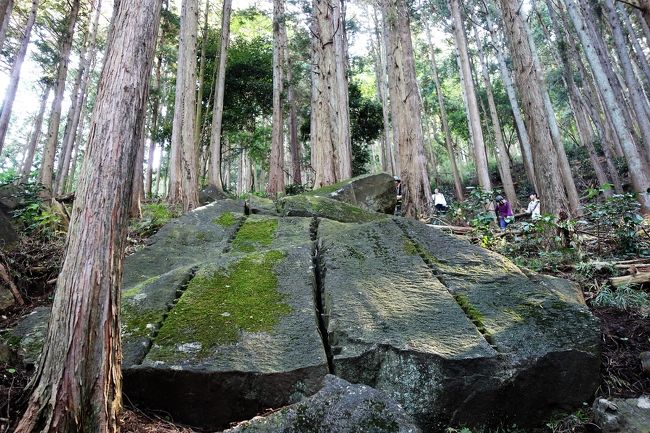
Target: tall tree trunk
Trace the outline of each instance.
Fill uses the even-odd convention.
[[[497,59],[500,73],[511,107],[519,140],[524,166],[528,179],[536,192],[538,190],[534,167],[529,135],[522,115],[522,111],[518,101],[510,70],[506,63],[501,43],[489,12],[486,16],[487,23],[490,31],[492,43]]]
[[[630,101],[637,119],[637,124],[641,134],[644,149],[648,158],[650,155],[650,118],[648,115],[650,109],[647,104],[639,82],[635,76],[631,60],[628,53],[628,49],[625,37],[621,28],[621,23],[614,5],[613,0],[604,0],[605,14],[612,32],[615,50],[618,55],[619,60],[619,64],[622,70]]]
[[[31,10],[26,23],[20,47],[15,57],[10,74],[9,84],[6,90],[4,99],[0,114],[0,154],[1,154],[9,124],[10,118],[20,78],[21,71],[31,36],[32,29],[35,22],[38,6],[38,0],[33,0]]]
[[[134,159],[143,127],[148,81],[152,66],[153,52],[160,14],[160,0],[121,0],[117,5],[115,23],[108,41],[107,53],[90,130],[89,145],[71,219],[63,265],[57,281],[50,323],[38,367],[32,382],[33,390],[26,410],[17,428],[16,433],[50,432],[69,433],[83,431],[118,432],[121,391],[120,291],[126,234],[128,205],[130,201]]]
[[[80,7],[80,0],[72,0],[71,9],[67,17],[67,27],[61,39],[60,52],[60,58],[54,90],[54,97],[50,114],[47,139],[43,154],[40,177],[40,182],[44,188],[43,195],[50,196],[53,192],[53,171],[58,139],[59,128],[61,116],[62,101],[65,89],[65,84],[67,76],[71,50],[73,42],[74,31]]]
[[[0,0],[0,50],[3,48],[10,22],[13,6],[13,0]]]
[[[208,181],[210,185],[220,191],[223,191],[223,187],[221,175],[221,157],[222,151],[221,140],[224,92],[227,54],[230,31],[230,18],[232,6],[232,0],[224,0],[223,4],[222,19],[220,54],[219,58],[218,77],[215,83],[215,97],[213,107],[213,112],[210,141],[210,167],[208,171]]]
[[[201,139],[203,122],[202,118],[203,112],[203,99],[205,76],[206,51],[208,42],[208,30],[209,0],[206,0],[205,9],[204,24],[202,34],[201,52],[199,65],[198,84],[196,103],[196,118],[194,136],[195,145],[197,149],[201,149],[200,143]]]
[[[527,130],[530,134],[531,146],[537,184],[542,201],[542,212],[557,214],[568,209],[568,201],[559,172],[557,153],[552,141],[549,128],[549,123],[540,84],[540,72],[536,69],[526,27],[516,2],[509,0],[500,0],[504,21],[504,28],[512,56],[515,78],[525,111]]]
[[[199,205],[198,192],[198,173],[197,151],[194,140],[196,105],[196,38],[198,22],[198,0],[183,0],[181,16],[180,38],[173,125],[172,132],[169,201],[173,203],[181,203],[185,212],[192,210]]]
[[[39,110],[35,120],[32,133],[30,137],[30,140],[27,146],[27,151],[21,170],[20,183],[26,183],[28,180],[32,169],[34,157],[38,143],[40,139],[43,121],[48,98],[51,90],[50,86],[46,86],[42,96]]]
[[[93,5],[94,15],[87,48],[85,43],[80,56],[81,60],[75,85],[78,90],[73,93],[73,102],[70,109],[71,116],[68,117],[68,122],[71,126],[67,130],[68,134],[63,138],[63,147],[64,151],[59,163],[58,175],[56,182],[56,191],[59,196],[64,193],[67,178],[70,166],[72,152],[79,132],[79,125],[81,116],[87,96],[90,74],[96,58],[97,50],[97,33],[99,25],[99,18],[101,14],[102,0],[97,0]]]
[[[630,175],[634,188],[637,193],[644,212],[650,212],[650,196],[646,190],[650,185],[650,179],[646,159],[642,158],[626,126],[622,110],[615,96],[603,66],[589,34],[587,30],[587,26],[583,17],[580,13],[574,0],[565,0],[569,16],[581,42],[583,50],[591,67],[597,85],[603,98],[606,110],[610,112],[615,130],[618,136],[627,161]]]
[[[302,184],[302,173],[301,166],[302,156],[301,147],[298,138],[298,120],[297,105],[295,99],[295,86],[293,82],[292,63],[288,43],[285,43],[285,56],[287,67],[287,103],[289,107],[289,136],[291,157],[292,173],[292,182],[297,185]]]
[[[151,116],[150,141],[147,160],[147,169],[145,181],[145,192],[147,197],[152,198],[153,166],[153,161],[156,148],[156,142],[158,138],[158,120],[160,115],[161,85],[162,54],[159,54],[157,59],[155,73],[155,88],[152,94],[154,95]],[[162,33],[159,40],[160,45],[162,41]]]
[[[313,0],[312,41],[312,123],[312,164],[315,171],[315,187],[332,184],[338,181],[351,177],[351,156],[348,94],[346,72],[347,41],[344,32],[344,15],[341,0]]]
[[[414,217],[426,212],[432,201],[429,177],[426,168],[421,117],[422,107],[417,84],[410,26],[410,18],[406,0],[383,0],[383,14],[384,28],[388,38],[387,50],[388,56],[391,109],[396,135],[399,153],[402,182],[403,210],[405,216]]]
[[[554,145],[558,159],[558,165],[569,204],[569,208],[572,215],[580,215],[582,211],[580,206],[579,197],[569,162],[567,157],[560,130],[548,91],[546,84],[544,69],[539,59],[535,42],[526,21],[521,21],[526,32],[531,50],[534,67],[538,72],[539,85],[547,116],[551,138]]]
[[[271,152],[269,166],[269,179],[267,189],[267,193],[272,196],[277,196],[278,193],[284,192],[284,137],[283,129],[284,123],[283,117],[284,69],[284,47],[286,42],[286,38],[284,8],[284,0],[273,0],[273,102],[272,131]]]
[[[632,45],[635,56],[642,73],[642,79],[646,87],[646,92],[650,92],[650,65],[644,51],[639,42],[637,35],[629,17],[627,9],[623,5],[622,3],[618,3],[617,6],[625,26],[628,37]]]
[[[373,16],[374,34],[375,38],[372,45],[375,47],[375,67],[377,86],[377,92],[382,108],[383,123],[382,146],[382,170],[393,175],[397,172],[395,165],[395,159],[393,149],[390,122],[390,110],[387,85],[387,68],[385,50],[385,45],[382,41],[382,37],[379,33],[384,31],[382,31],[377,14],[377,10],[373,5]]]
[[[143,168],[144,158],[145,138],[146,134],[143,131],[147,128],[143,128],[142,136],[140,137],[138,149],[135,163],[132,188],[133,188],[129,210],[129,216],[132,218],[140,218],[142,215],[141,202],[144,198],[144,175]],[[146,120],[146,113],[145,118]]]
[[[477,26],[475,24],[474,29],[480,64],[488,101],[489,110],[493,128],[496,147],[497,160],[500,168],[500,173],[504,191],[509,201],[513,207],[518,205],[518,200],[511,174],[510,162],[504,140],[494,98],[487,62],[483,51],[482,42],[479,35]]]
[[[432,77],[435,84],[440,114],[440,118],[445,138],[445,142],[450,162],[457,200],[464,201],[464,195],[462,183],[457,164],[455,151],[450,129],[449,127],[447,110],[445,105],[445,101],[440,82],[435,54],[435,48],[432,42],[431,34],[428,22],[425,18],[424,23],[428,43]]]
[[[552,51],[557,64],[562,66],[562,72],[563,80],[567,88],[569,97],[569,102],[573,112],[581,143],[587,150],[593,167],[600,186],[606,185],[609,181],[604,169],[601,164],[594,145],[595,137],[594,133],[585,110],[585,104],[575,82],[564,34],[560,26],[560,22],[557,17],[553,6],[550,0],[545,0],[548,12],[554,27],[555,36],[559,43],[558,45],[564,49],[552,47]],[[542,27],[548,40],[551,40],[551,36],[541,17],[538,15],[539,20]],[[605,195],[611,195],[611,191],[607,190]]]
[[[481,122],[477,98],[472,78],[471,67],[468,50],[467,40],[460,8],[460,4],[459,0],[449,0],[450,9],[452,15],[453,31],[459,58],[460,72],[464,81],[465,99],[469,129],[474,151],[474,158],[479,185],[486,191],[492,190],[489,174],[483,133],[481,127]]]

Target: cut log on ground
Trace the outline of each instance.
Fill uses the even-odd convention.
[[[457,226],[443,225],[438,225],[428,224],[429,227],[432,227],[440,230],[447,231],[448,231],[454,234],[459,234],[464,235],[474,231],[474,229],[470,227]]]
[[[614,277],[609,279],[610,283],[615,287],[619,287],[632,284],[639,284],[646,283],[650,282],[650,272],[639,272],[634,275],[630,275],[618,277]]]

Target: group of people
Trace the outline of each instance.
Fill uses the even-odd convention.
[[[514,215],[511,204],[501,195],[496,195],[494,202],[494,210],[500,229],[504,231],[508,224],[514,222]],[[530,216],[532,220],[536,220],[541,217],[540,206],[541,208],[540,200],[536,193],[531,193],[529,197],[529,202],[527,208],[521,210],[526,214]],[[432,198],[434,208],[437,213],[442,213],[446,212],[448,206],[445,197],[438,188],[435,188]],[[398,203],[396,209],[396,213],[399,213],[401,207],[402,191],[400,177],[395,177],[396,190]]]
[[[502,195],[497,195],[495,198],[495,212],[499,225],[499,226],[504,231],[508,224],[514,222],[514,215],[510,204]],[[529,197],[529,203],[527,209],[524,210],[524,213],[530,215],[532,220],[536,220],[541,217],[540,206],[540,201],[536,193],[531,193]]]

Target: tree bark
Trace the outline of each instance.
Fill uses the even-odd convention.
[[[21,170],[20,183],[26,183],[28,180],[32,169],[34,157],[38,143],[40,139],[43,121],[47,103],[51,89],[50,86],[46,86],[42,96],[39,110],[35,120],[32,133],[30,137],[30,140],[27,146],[27,151]]]
[[[80,7],[80,0],[73,0],[70,12],[67,17],[67,27],[61,40],[60,51],[60,60],[57,73],[57,78],[54,90],[54,97],[50,114],[47,139],[43,154],[40,177],[40,182],[44,187],[43,195],[49,197],[53,192],[53,172],[58,140],[59,127],[61,118],[62,101],[65,89],[65,84],[67,76],[70,57],[73,41],[74,31]]]
[[[32,29],[35,22],[39,1],[33,0],[30,13],[26,23],[20,47],[15,57],[11,70],[9,84],[6,90],[4,99],[0,114],[0,153],[1,155],[9,124],[12,110],[20,78],[21,71],[31,36]]]
[[[85,43],[80,56],[81,61],[75,86],[78,90],[73,93],[73,102],[70,109],[71,115],[68,119],[70,126],[67,136],[64,136],[63,143],[64,152],[60,160],[56,185],[56,193],[61,196],[64,192],[70,166],[72,153],[78,136],[80,119],[87,96],[90,74],[96,58],[97,50],[97,33],[99,25],[99,19],[101,14],[102,0],[98,0],[93,4],[94,16],[87,49]]]
[[[0,50],[3,48],[10,22],[13,6],[14,0],[0,0]]]
[[[351,153],[348,96],[346,70],[347,42],[344,32],[344,14],[341,0],[313,0],[312,41],[312,125],[312,164],[315,171],[315,187],[332,184],[338,181],[351,177]]]
[[[390,124],[390,104],[388,96],[386,67],[385,44],[382,43],[382,38],[379,32],[382,32],[377,15],[377,10],[373,5],[373,16],[374,34],[375,38],[372,44],[374,48],[377,92],[382,107],[383,125],[383,130],[381,146],[382,146],[382,170],[393,175],[397,172],[395,166],[395,157],[394,157]]]
[[[549,123],[542,93],[540,74],[535,65],[526,27],[517,5],[510,0],[500,0],[504,21],[504,28],[512,57],[516,83],[522,100],[527,124],[527,129],[530,134],[532,154],[537,184],[542,202],[542,212],[558,215],[561,211],[568,211],[568,200],[559,173],[557,153],[551,138],[549,127]]]
[[[388,37],[387,47],[389,80],[391,92],[391,111],[399,153],[402,183],[402,209],[405,216],[414,217],[427,212],[432,202],[430,183],[425,162],[421,114],[422,108],[417,85],[408,7],[405,0],[383,0],[382,6],[384,29]]]
[[[477,175],[479,184],[483,190],[490,191],[492,188],[489,175],[485,144],[482,129],[478,103],[472,77],[467,40],[460,8],[460,4],[459,0],[449,0],[450,10],[451,10],[454,36],[459,58],[460,71],[464,82],[465,96],[468,124],[474,152],[474,157]]]
[[[622,18],[629,39],[632,45],[634,54],[643,75],[642,78],[646,87],[646,92],[650,92],[650,65],[641,46],[635,30],[632,24],[626,8],[620,3],[618,3],[618,9]]]
[[[196,108],[196,38],[198,22],[198,0],[183,0],[181,16],[180,38],[173,125],[172,131],[169,199],[170,203],[181,203],[185,212],[189,211],[197,207],[199,203],[198,192],[198,173],[197,151],[194,139]]]
[[[271,152],[269,164],[269,179],[267,189],[267,193],[272,196],[277,196],[278,193],[284,193],[284,122],[283,117],[284,69],[284,49],[286,42],[286,34],[284,22],[285,18],[284,13],[284,0],[273,0],[273,102],[272,131]]]
[[[610,112],[615,130],[618,136],[627,161],[631,179],[644,213],[650,212],[650,196],[646,190],[650,185],[650,178],[648,174],[648,168],[645,158],[642,158],[626,126],[622,110],[615,96],[592,40],[587,30],[587,26],[583,17],[578,10],[574,0],[565,0],[569,16],[581,42],[583,50],[590,64],[597,85],[603,98],[606,110]]]
[[[604,0],[605,14],[612,32],[615,50],[618,55],[620,67],[623,73],[624,80],[627,87],[630,102],[638,121],[637,124],[640,131],[644,148],[647,156],[650,156],[650,118],[647,116],[650,111],[639,82],[636,78],[628,52],[626,40],[621,27],[621,23],[614,5],[613,0]]]
[[[118,432],[121,404],[120,291],[126,234],[128,205],[130,201],[134,160],[143,123],[149,77],[151,70],[154,44],[159,20],[160,0],[121,0],[117,5],[113,30],[109,36],[105,66],[102,73],[90,132],[88,149],[71,219],[63,265],[57,282],[50,323],[37,370],[32,383],[33,389],[27,408],[17,428],[16,433],[52,432],[63,433],[84,431],[103,432]]]
[[[302,173],[301,166],[302,156],[301,147],[298,138],[298,121],[297,104],[295,98],[295,85],[293,82],[292,63],[288,43],[285,43],[285,56],[287,67],[287,102],[289,109],[289,134],[291,158],[292,170],[292,182],[297,185],[302,184]]]
[[[462,183],[457,164],[455,151],[450,129],[449,127],[447,110],[445,105],[445,101],[440,82],[435,54],[435,48],[432,42],[430,29],[426,18],[424,21],[425,30],[429,47],[429,54],[431,65],[431,71],[433,80],[435,85],[440,113],[440,119],[445,138],[445,142],[451,166],[457,200],[461,201],[464,200],[464,193]]]
[[[495,149],[498,163],[500,167],[500,173],[504,191],[508,200],[514,208],[518,205],[518,200],[511,174],[510,162],[504,140],[494,98],[489,72],[477,26],[475,24],[474,29],[476,42],[478,50],[478,55],[487,96],[489,110],[493,128],[496,147]]]
[[[493,23],[491,16],[487,13],[486,18],[490,32],[492,43],[498,61],[500,74],[510,103],[518,134],[522,157],[527,176],[535,191],[538,191],[536,178],[529,135],[522,115],[522,111],[518,101],[510,70],[506,63],[504,54],[498,37],[496,33],[496,28]]]
[[[210,148],[210,167],[208,173],[208,181],[210,185],[220,191],[223,191],[221,168],[221,157],[222,151],[221,140],[224,92],[227,54],[230,32],[230,18],[232,6],[232,0],[224,0],[223,4],[222,19],[220,54],[219,58],[218,77],[215,84],[215,98],[213,106],[213,113],[211,129]]]

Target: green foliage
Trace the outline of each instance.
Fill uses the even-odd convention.
[[[640,214],[640,206],[635,194],[615,194],[610,197],[590,203],[585,206],[585,213],[593,223],[593,228],[597,236],[608,233],[607,244],[598,246],[620,254],[630,253],[635,254],[641,252],[642,244],[639,233],[644,222],[643,218]],[[602,195],[604,190],[590,189],[587,198],[594,199]]]
[[[140,237],[147,237],[152,235],[157,232],[160,228],[172,219],[180,215],[180,210],[165,203],[150,203],[142,206],[142,216],[140,219],[133,221],[130,226],[130,232]]]
[[[374,100],[363,97],[358,83],[350,81],[349,88],[350,125],[351,131],[352,159],[352,175],[356,176],[367,173],[367,166],[370,161],[370,152],[368,146],[381,135],[383,128],[383,113],[381,104]]]
[[[609,286],[604,286],[597,294],[592,303],[596,306],[601,307],[610,307],[625,310],[645,307],[649,303],[648,294],[641,290],[635,289],[629,286],[624,286],[617,288],[613,288]]]
[[[449,214],[453,221],[457,225],[468,225],[476,229],[479,236],[481,245],[485,247],[491,247],[494,243],[494,236],[491,228],[492,224],[495,219],[495,215],[491,208],[494,197],[500,191],[485,191],[480,188],[472,188],[465,201],[461,202],[455,202],[450,205]]]
[[[63,215],[53,207],[44,202],[39,194],[42,190],[42,185],[35,183],[25,183],[16,188],[15,193],[13,197],[19,205],[12,213],[13,217],[19,222],[23,229],[27,234],[45,239],[52,239],[64,237],[67,231],[66,222]],[[6,179],[11,181],[11,176]]]
[[[301,184],[287,184],[289,185],[285,185],[285,195],[291,196],[292,195],[298,195],[304,193],[306,190],[305,186]]]

